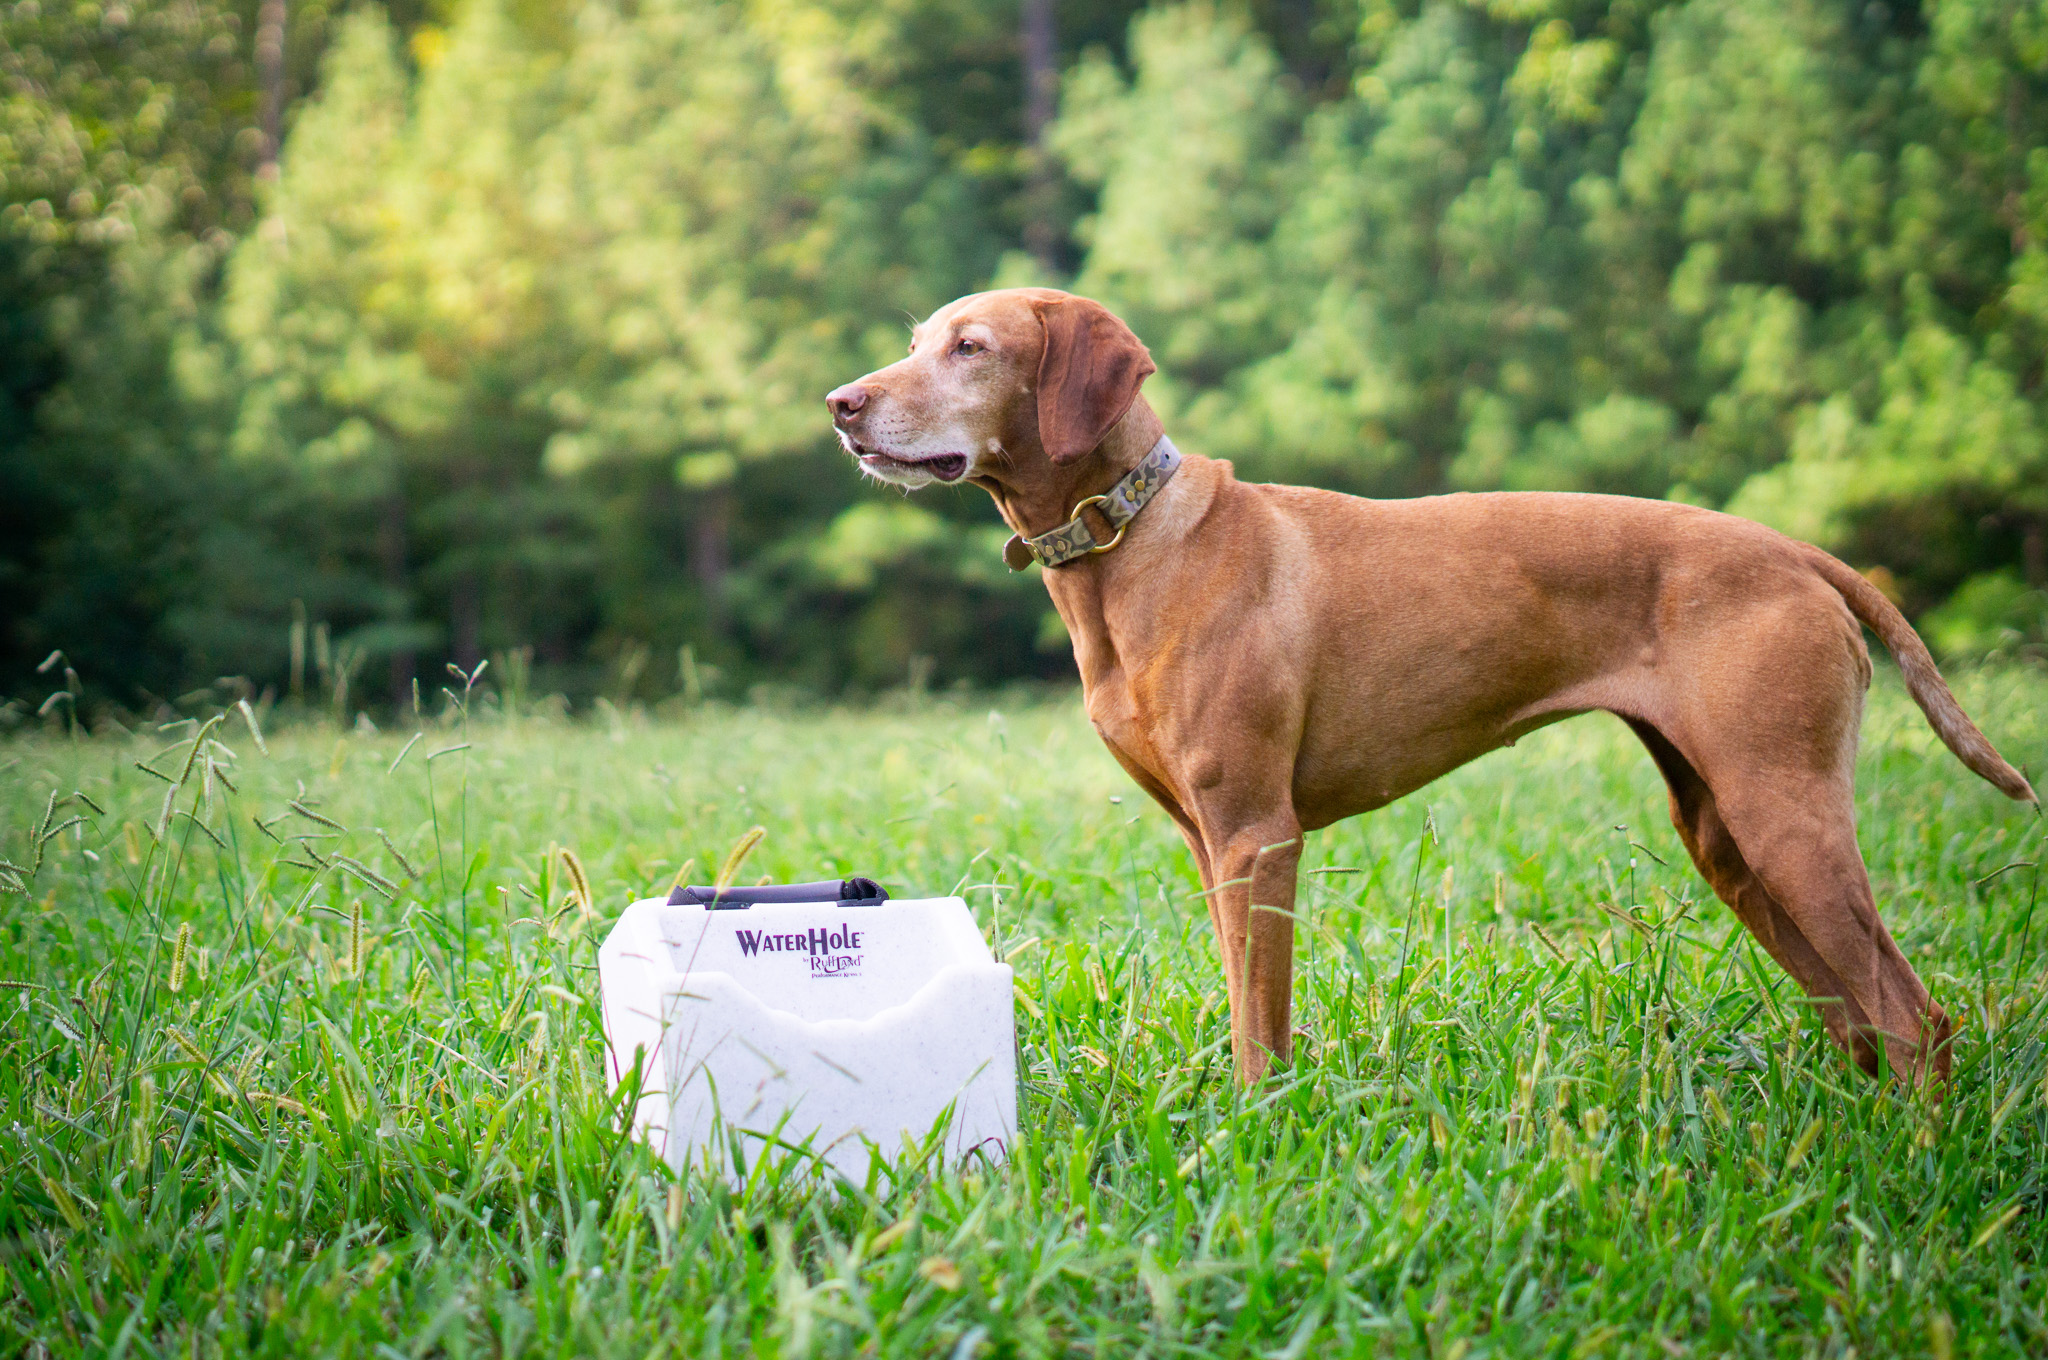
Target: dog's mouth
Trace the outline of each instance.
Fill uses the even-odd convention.
[[[968,458],[964,453],[946,453],[916,457],[897,456],[849,438],[850,448],[866,470],[877,471],[888,469],[921,471],[947,483],[959,480],[967,470]]]

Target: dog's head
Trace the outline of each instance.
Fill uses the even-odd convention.
[[[1094,451],[1134,402],[1141,382],[1156,369],[1146,349],[1124,323],[1095,301],[1049,289],[1011,289],[971,295],[946,305],[913,329],[909,357],[834,390],[826,399],[842,443],[871,477],[909,488],[1026,473],[1039,466],[1066,467]]]

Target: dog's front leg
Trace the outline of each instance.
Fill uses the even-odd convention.
[[[1249,1085],[1261,1080],[1276,1062],[1285,1064],[1291,1057],[1291,979],[1297,868],[1302,847],[1301,831],[1290,816],[1245,826],[1203,837],[1217,882],[1210,884],[1209,902],[1227,981],[1236,1072],[1241,1083]]]

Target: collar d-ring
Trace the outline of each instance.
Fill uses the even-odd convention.
[[[1128,530],[1130,521],[1128,519],[1116,527],[1114,535],[1106,542],[1095,542],[1085,550],[1089,553],[1101,553],[1109,551],[1119,544]],[[1073,521],[1078,522],[1081,518],[1082,512],[1092,506],[1108,504],[1110,498],[1108,494],[1099,494],[1085,498],[1074,506]],[[1104,514],[1105,519],[1109,519],[1109,514],[1105,509]]]
[[[1086,497],[1076,505],[1069,520],[1048,533],[1029,539],[1014,534],[1004,546],[1003,558],[1012,571],[1020,571],[1035,561],[1047,568],[1060,566],[1085,556],[1107,552],[1120,544],[1132,520],[1170,479],[1182,461],[1182,455],[1163,433],[1147,455],[1107,492]],[[1115,531],[1108,541],[1099,541],[1081,515],[1092,506]]]

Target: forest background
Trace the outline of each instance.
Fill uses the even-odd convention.
[[[7,722],[158,709],[236,688],[308,693],[380,715],[489,658],[503,684],[583,702],[791,687],[822,694],[1071,674],[1065,639],[1035,578],[1005,572],[994,510],[973,490],[906,498],[866,485],[831,440],[822,393],[902,352],[908,319],[978,287],[1045,281],[1099,297],[1129,319],[1161,365],[1147,390],[1183,447],[1236,460],[1240,474],[1386,496],[1493,487],[1616,491],[1721,506],[1822,544],[1873,574],[1951,659],[2048,643],[2048,2],[1254,0],[1240,5],[919,0],[11,0],[0,4],[0,693]]]

